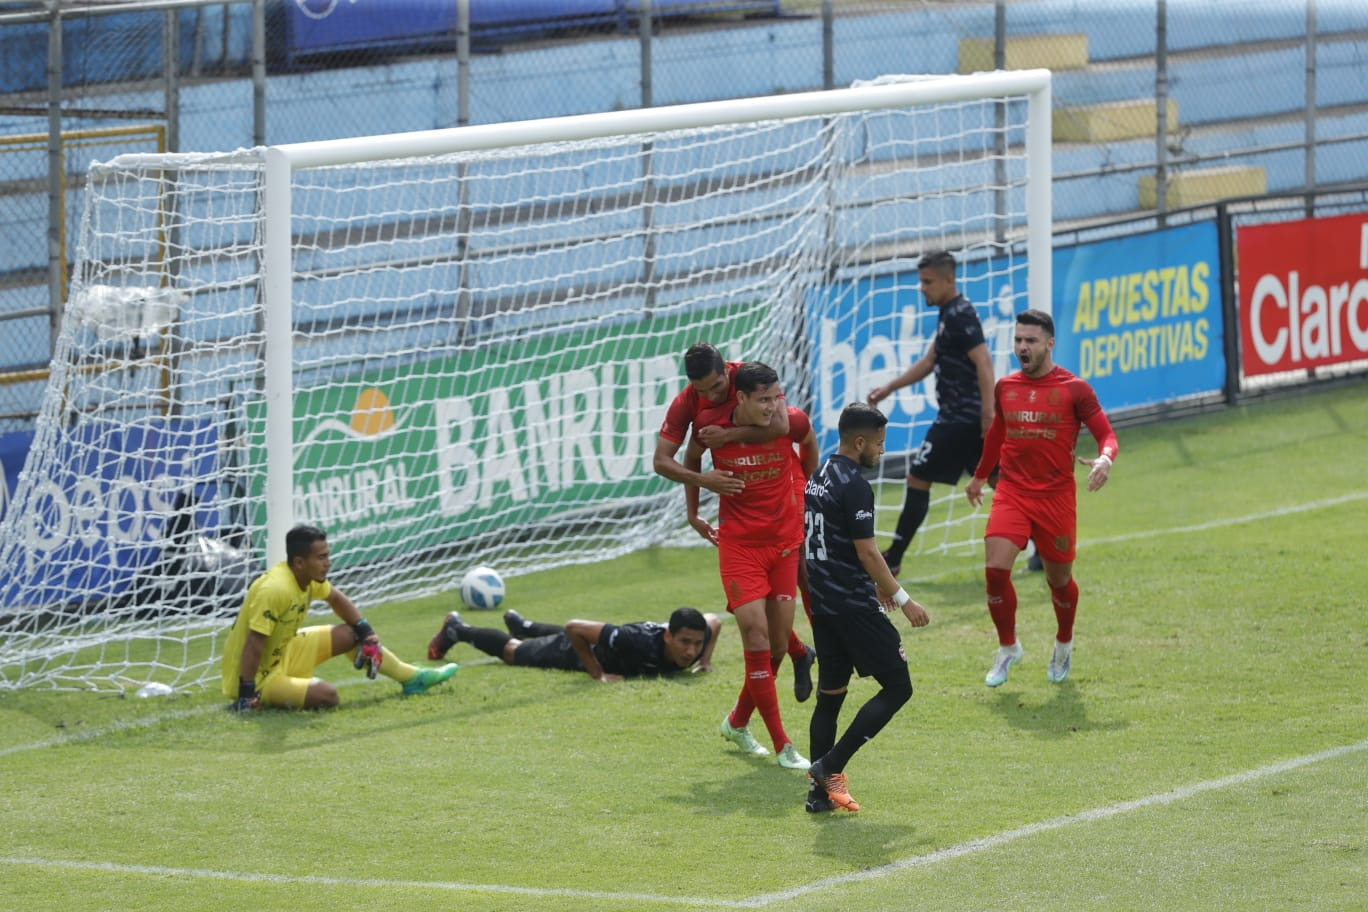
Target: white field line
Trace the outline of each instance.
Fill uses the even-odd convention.
[[[802,897],[852,883],[875,880],[906,871],[990,851],[1022,839],[1071,826],[1103,820],[1137,811],[1172,804],[1208,792],[1248,783],[1368,749],[1368,739],[1216,779],[1197,783],[1145,797],[1051,819],[869,869],[825,878],[784,891],[762,894],[742,900],[620,892],[521,887],[494,884],[324,877],[313,875],[285,875],[8,856],[0,856],[0,865],[101,872],[116,874],[269,884],[396,888],[518,895],[721,908],[762,908],[791,902]]]
[[[227,712],[227,697],[221,702],[134,719],[120,721],[110,725],[24,744],[0,747],[0,758],[10,755],[87,741],[122,732],[155,726],[163,722]],[[384,685],[362,678],[333,682],[340,689],[363,685],[378,686]],[[491,657],[484,657],[459,663],[462,668],[495,663],[499,661]]]
[[[1213,529],[1266,520],[1279,516],[1301,513],[1368,499],[1368,491],[1359,491],[1335,497],[1243,516],[1221,519],[1194,525],[1136,532],[1101,538],[1089,539],[1085,544],[1110,544]],[[0,747],[0,757],[18,753],[85,741],[126,730],[148,727],[163,722],[221,711],[220,705],[201,707],[121,722],[105,727],[60,736],[30,743]],[[962,568],[918,578],[924,581],[964,572]],[[460,663],[464,666],[492,664],[497,660],[484,658]],[[349,680],[337,683],[340,688],[366,682]]]
[[[742,901],[599,891],[581,891],[440,882],[373,880],[245,873],[1,856],[0,864],[90,870],[154,876],[175,876],[243,882],[361,886],[415,887],[453,891],[499,893],[647,902],[725,908],[757,908],[783,902],[835,886],[887,876],[897,872],[983,852],[1020,839],[1074,824],[1100,820],[1137,810],[1174,803],[1208,791],[1246,783],[1311,764],[1368,749],[1367,740],[1221,778],[1138,799],[1041,822],[875,868],[823,879],[786,891],[759,895]],[[1090,540],[1091,544],[1107,544],[1219,528],[1336,506],[1368,498],[1367,491],[1236,517],[1162,530],[1150,530]],[[155,725],[165,721],[224,711],[216,705],[168,713],[26,744],[0,748],[0,756],[91,740],[112,733]],[[338,686],[364,683],[348,680]],[[481,659],[464,665],[487,664]]]
[[[1264,521],[1282,516],[1292,515],[1339,506],[1368,499],[1368,491],[1357,491],[1330,498],[1268,510],[1242,516],[1217,519],[1202,523],[1158,529],[1150,529],[1116,535],[1084,539],[1079,542],[1080,551],[1095,545],[1107,545],[1210,530]],[[934,573],[916,576],[904,576],[903,579],[915,583],[941,580],[957,576],[964,572],[964,565],[974,561],[981,561],[981,553],[963,556],[963,563]]]
[[[1172,804],[1208,792],[1239,785],[1368,749],[1368,739],[1220,778],[1196,783],[1165,792],[1035,823],[922,855],[907,858],[874,868],[826,878],[784,891],[755,896],[738,904],[745,907],[763,907],[786,902],[823,890],[862,881],[877,879],[899,872],[927,866],[992,850],[1021,839],[1081,823],[1103,820],[1140,810]]]

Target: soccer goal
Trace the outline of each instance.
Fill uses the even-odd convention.
[[[921,304],[914,263],[926,249],[951,249],[965,266],[961,282],[987,316],[1050,303],[1049,72],[1028,71],[893,80],[830,91],[207,154],[132,154],[92,166],[71,292],[30,454],[0,525],[0,687],[120,689],[155,680],[183,688],[215,679],[218,640],[251,575],[283,556],[284,531],[304,520],[326,528],[334,548],[333,578],[364,605],[454,589],[466,568],[489,563],[506,574],[604,559],[653,544],[687,541],[682,490],[652,473],[651,454],[667,402],[683,385],[681,354],[693,341],[712,340],[730,357],[765,360],[780,370],[789,400],[808,409],[829,452],[840,408],[901,369],[930,343],[936,317]],[[891,401],[890,451],[913,449],[935,406],[924,390]],[[971,541],[969,517],[947,519],[945,540]]]

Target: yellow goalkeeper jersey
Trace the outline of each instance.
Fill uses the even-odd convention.
[[[269,569],[252,583],[231,631],[225,649],[222,667],[223,676],[222,687],[224,695],[230,698],[237,698],[240,660],[249,629],[265,636],[267,640],[256,677],[258,686],[281,660],[285,647],[304,621],[313,602],[326,599],[332,590],[329,582],[310,582],[306,589],[300,589],[287,561],[282,561]]]

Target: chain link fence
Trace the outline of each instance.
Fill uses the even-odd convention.
[[[1061,229],[1132,218],[1222,199],[1345,185],[1364,179],[1368,148],[1368,5],[1357,0],[791,0],[548,0],[536,3],[507,0],[137,0],[81,3],[51,1],[0,4],[0,375],[0,432],[26,428],[37,408],[55,327],[60,320],[88,162],[130,151],[205,151],[824,89],[892,73],[940,73],[1045,66],[1054,72],[1054,212]]]

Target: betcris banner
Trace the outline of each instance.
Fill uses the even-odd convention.
[[[18,479],[34,438],[30,432],[0,436],[5,492],[0,527],[6,538],[0,545],[6,558],[0,570],[0,607],[65,604],[87,597],[119,595],[138,573],[151,567],[160,555],[165,522],[172,510],[177,493],[195,483],[198,496],[197,525],[201,531],[213,531],[207,518],[216,515],[215,485],[203,482],[217,478],[218,448],[216,429],[202,421],[156,419],[134,425],[90,420],[63,430],[32,484],[21,486]]]
[[[933,343],[939,313],[921,296],[916,269],[842,282],[811,291],[808,303],[807,337],[815,368],[812,417],[821,453],[828,454],[837,447],[839,414],[848,403],[865,400],[871,389],[889,383],[922,356]],[[1023,307],[1027,278],[1023,263],[1005,257],[959,264],[957,272],[957,290],[975,304],[999,377],[1011,368],[1011,344],[1015,310]],[[878,405],[889,419],[884,447],[890,453],[910,452],[920,447],[927,427],[935,418],[938,409],[934,376],[899,390]]]
[[[1053,262],[1053,314],[1056,330],[1054,362],[1090,382],[1107,411],[1159,404],[1190,395],[1222,391],[1225,375],[1217,225],[1213,221],[1055,250]]]
[[[19,474],[32,444],[33,432],[23,431],[0,435],[0,520],[4,519],[12,494],[18,483]]]

